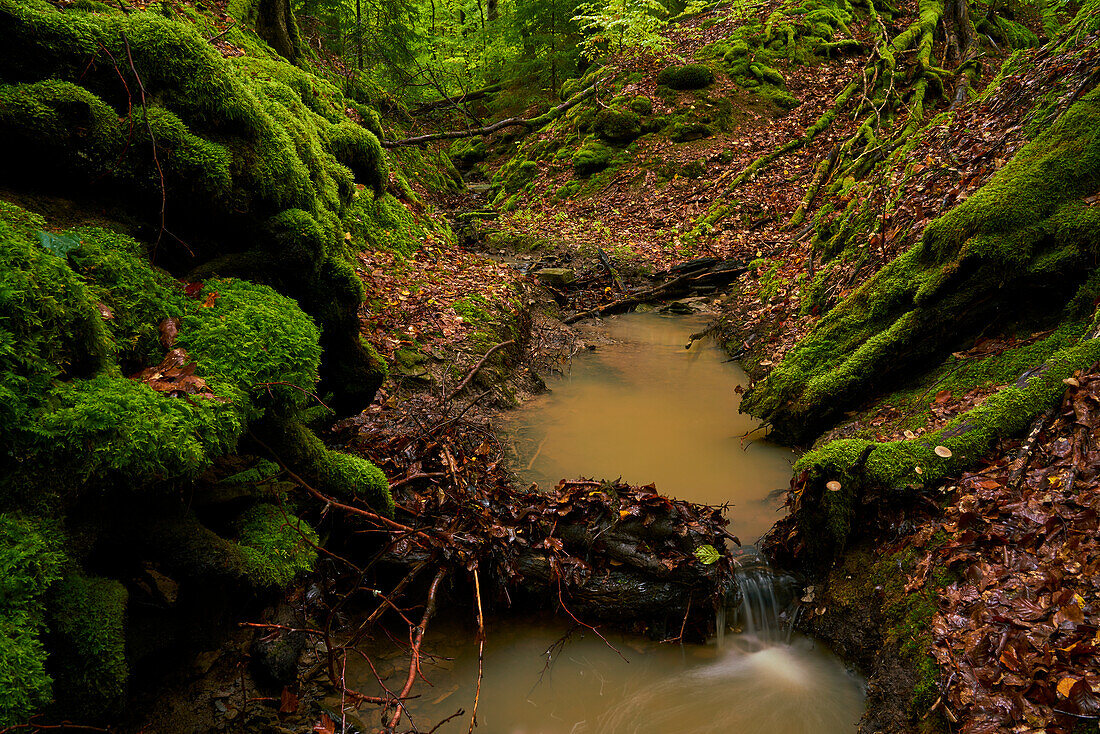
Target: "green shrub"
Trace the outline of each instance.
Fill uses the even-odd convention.
[[[699,64],[686,64],[688,65],[666,67],[657,75],[657,83],[678,90],[688,90],[701,89],[711,85],[715,81],[714,73],[706,66]]]

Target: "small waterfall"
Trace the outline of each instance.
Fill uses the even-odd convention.
[[[716,616],[717,643],[720,648],[724,641],[728,614],[732,617],[732,627],[741,634],[763,645],[789,643],[793,627],[793,617],[788,612],[794,593],[794,578],[776,573],[754,547],[747,547],[735,559],[735,572],[734,583],[738,591],[737,602],[728,608],[721,608]]]

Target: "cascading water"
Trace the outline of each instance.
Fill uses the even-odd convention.
[[[736,556],[734,583],[738,591],[736,603],[729,609],[720,609],[716,619],[718,630],[717,636],[719,647],[723,643],[728,612],[732,611],[732,626],[743,635],[757,641],[762,645],[790,642],[793,627],[788,609],[791,605],[794,580],[790,577],[776,573],[754,547],[749,546]]]
[[[521,734],[852,734],[862,711],[863,684],[820,644],[791,633],[789,608],[795,591],[792,579],[775,573],[752,548],[740,552],[729,607],[717,610],[718,645],[677,644],[614,634],[608,627],[593,635],[585,627],[563,628],[561,619],[488,620],[483,666],[474,632],[460,622],[432,624],[425,644],[435,657],[423,659],[421,672],[434,686],[423,698],[407,702],[407,711],[418,724],[445,719],[474,700],[479,670],[483,670],[478,711],[478,732]],[[554,383],[555,392],[525,407],[527,422],[518,420],[512,435],[525,436],[532,452],[518,465],[535,469],[527,479],[551,487],[561,476],[616,476],[622,472],[635,481],[655,481],[662,491],[698,502],[733,503],[731,531],[747,540],[757,537],[775,522],[777,503],[771,491],[789,480],[791,452],[758,442],[745,448],[740,437],[757,426],[738,414],[734,384],[745,379],[717,347],[700,342],[685,351],[688,336],[703,324],[646,314],[607,318],[605,326],[617,342],[578,357],[570,377]],[[376,685],[376,672],[389,679],[389,688],[399,687],[406,673],[389,664],[384,647],[374,658],[377,669],[352,656],[345,669],[349,685],[366,690]],[[470,718],[458,717],[440,727],[440,734],[466,734]],[[405,661],[406,651],[397,647],[391,654]]]

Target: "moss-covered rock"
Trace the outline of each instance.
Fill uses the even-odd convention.
[[[378,384],[377,368],[356,345],[357,303],[333,303],[321,264],[333,258],[351,259],[343,244],[347,218],[359,186],[383,197],[390,178],[377,113],[344,97],[336,87],[280,59],[247,56],[225,60],[191,25],[149,13],[101,15],[60,10],[47,3],[0,1],[0,31],[9,42],[0,51],[0,111],[0,149],[9,181],[34,182],[60,191],[94,182],[102,190],[119,194],[143,218],[160,211],[162,171],[167,225],[175,237],[201,241],[199,277],[230,274],[263,280],[302,303],[321,325],[323,346],[335,353],[328,364],[360,362],[359,371],[376,375],[365,384]],[[127,59],[128,48],[148,95],[147,109],[127,98],[111,59]],[[168,267],[196,264],[167,234],[159,252]],[[279,228],[288,211],[313,219],[313,228]],[[371,390],[361,389],[338,404],[347,411],[361,406]],[[338,392],[353,384],[328,379],[328,388]],[[290,248],[295,256],[286,260],[275,255]],[[297,232],[305,238],[301,243],[287,242]]]
[[[61,540],[46,523],[8,514],[0,514],[0,726],[13,726],[24,723],[34,712],[50,702],[52,695],[52,680],[45,668],[45,650],[41,638],[45,623],[45,594],[50,585],[59,578],[64,558],[60,550]]]
[[[604,141],[619,144],[629,143],[641,136],[643,132],[642,121],[638,114],[628,109],[609,107],[598,112],[593,123],[593,132]]]
[[[594,139],[589,139],[575,152],[572,158],[572,164],[576,173],[581,176],[587,176],[600,171],[608,167],[614,154],[614,149],[604,143]]]
[[[672,125],[669,135],[674,142],[687,142],[710,137],[714,134],[714,130],[709,124],[698,121],[678,121]]]
[[[488,155],[488,149],[484,141],[479,138],[459,140],[452,144],[450,150],[450,156],[462,166],[469,167],[486,159]]]
[[[644,96],[636,96],[626,104],[634,113],[645,116],[653,113],[654,108],[652,100],[648,97]]]
[[[715,80],[714,74],[709,67],[699,64],[687,64],[666,67],[657,75],[657,83],[678,90],[691,90],[700,89],[710,86]]]
[[[237,542],[244,561],[246,574],[256,585],[277,588],[285,587],[297,577],[313,569],[318,554],[315,549],[319,542],[316,532],[304,521],[273,504],[258,504],[246,511],[239,520],[239,537]]]
[[[58,703],[64,711],[80,714],[85,720],[98,720],[120,711],[125,701],[129,675],[125,646],[126,612],[128,593],[122,584],[114,580],[70,574],[51,591],[50,620],[50,667],[55,677]]]

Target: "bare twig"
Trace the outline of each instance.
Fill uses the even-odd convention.
[[[475,695],[469,727],[468,734],[472,733],[477,723],[477,712],[483,675],[483,658],[485,638],[484,621],[480,589],[478,569],[475,565],[473,572],[477,604],[478,640],[479,647],[478,654],[478,673],[475,691]]]
[[[429,622],[436,608],[436,595],[440,584],[446,573],[446,568],[441,568],[436,574],[428,590],[427,602],[420,623],[415,627],[410,627],[410,634],[411,648],[409,674],[395,704],[396,708],[385,729],[386,732],[392,732],[400,721],[401,715],[404,708],[401,702],[409,693],[420,671],[420,647]]]

